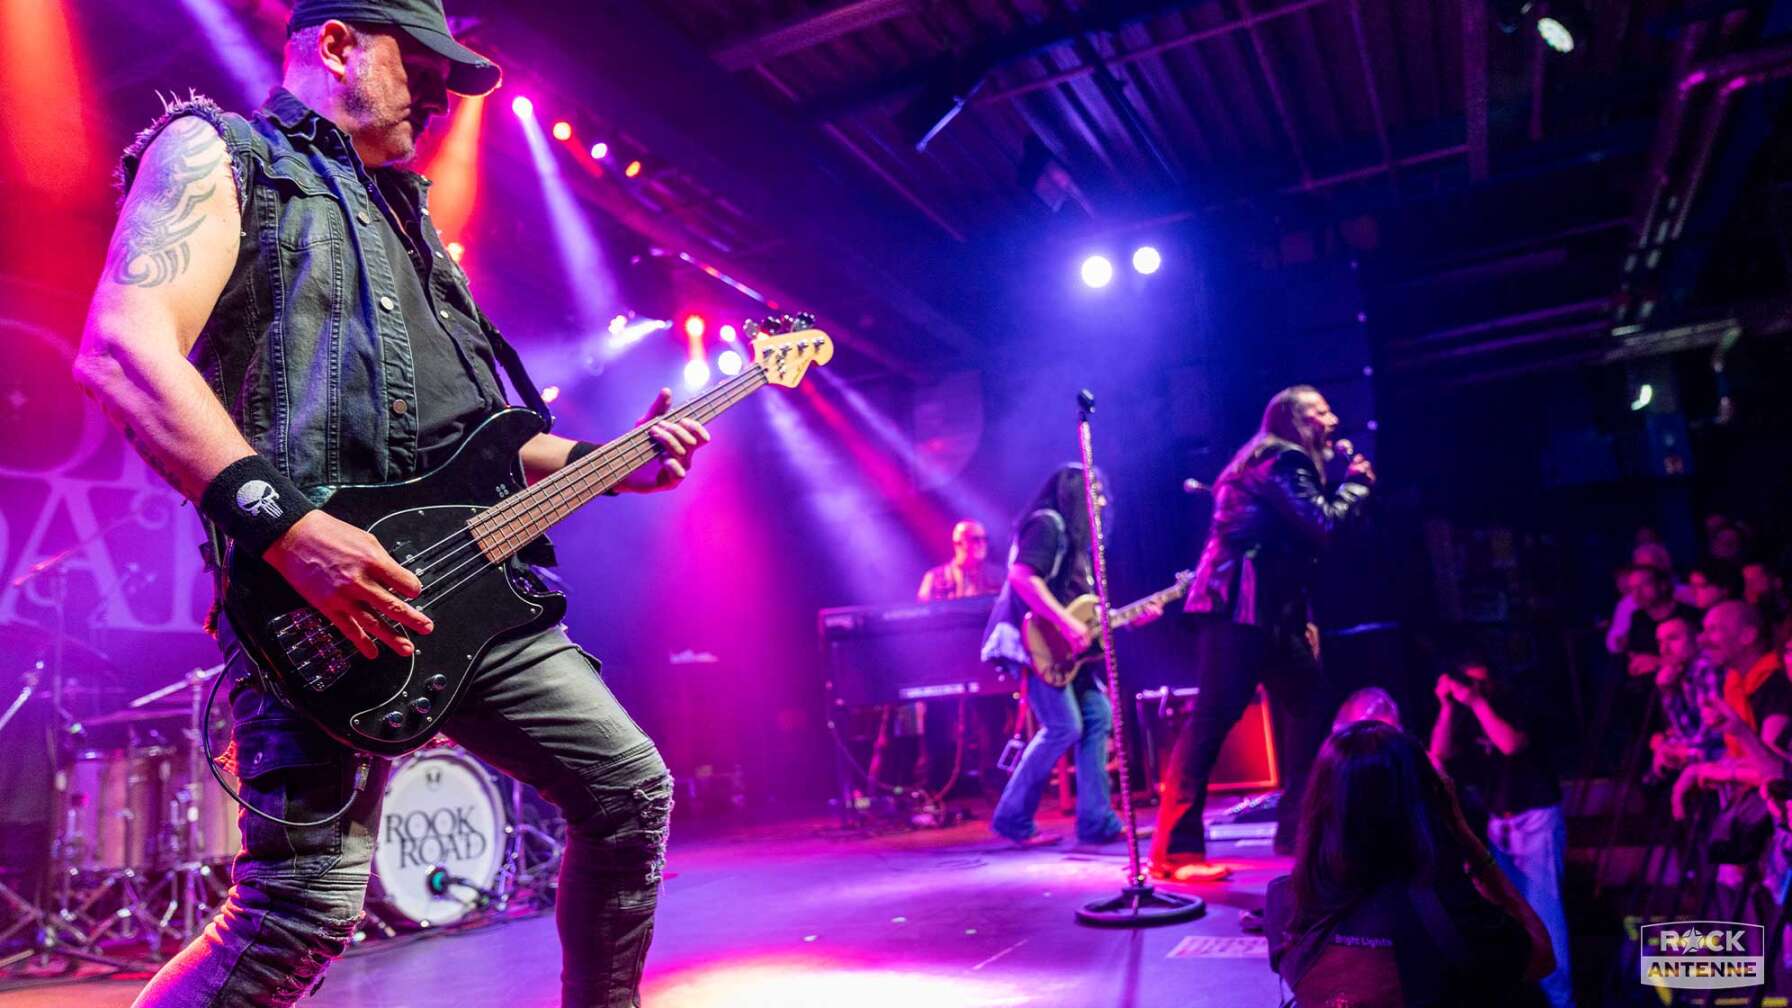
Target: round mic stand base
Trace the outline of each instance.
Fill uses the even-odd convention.
[[[1076,920],[1086,925],[1100,927],[1138,928],[1162,926],[1195,920],[1205,915],[1206,905],[1202,898],[1161,892],[1143,883],[1125,887],[1118,895],[1089,902],[1076,910]]]

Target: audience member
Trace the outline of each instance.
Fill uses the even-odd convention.
[[[1293,874],[1271,882],[1266,898],[1271,967],[1279,972],[1301,1006],[1351,1005],[1355,1008],[1504,1008],[1536,1002],[1535,981],[1555,969],[1551,940],[1539,920],[1465,821],[1449,787],[1413,740],[1395,727],[1376,721],[1358,721],[1331,736],[1316,759],[1303,802]]]
[[[1365,687],[1354,692],[1341,704],[1332,724],[1333,734],[1358,721],[1377,721],[1399,728],[1403,727],[1398,705],[1387,691],[1378,687]]]
[[[1764,622],[1755,608],[1740,600],[1722,602],[1705,615],[1701,646],[1724,670],[1722,696],[1708,700],[1701,706],[1706,722],[1725,734],[1726,753],[1722,758],[1689,764],[1676,783],[1672,798],[1674,817],[1684,817],[1686,796],[1693,790],[1716,785],[1755,785],[1781,775],[1792,734],[1792,689],[1781,654],[1771,647]]]
[[[1702,712],[1702,705],[1721,696],[1722,680],[1721,669],[1699,649],[1697,627],[1684,616],[1676,615],[1658,624],[1657,632],[1661,661],[1655,680],[1665,728],[1651,737],[1653,774],[1659,775],[1669,770],[1677,770],[1689,764],[1717,758],[1723,751],[1723,737],[1715,728],[1706,724]]]
[[[1740,564],[1748,554],[1752,537],[1750,529],[1743,523],[1721,515],[1712,515],[1706,519],[1708,556]]]
[[[1561,788],[1542,733],[1536,729],[1541,718],[1523,691],[1499,688],[1486,661],[1472,657],[1459,662],[1455,674],[1441,675],[1434,688],[1442,709],[1432,731],[1430,756],[1466,792],[1472,791],[1488,811],[1487,839],[1503,859],[1501,866],[1548,929],[1557,966],[1541,983],[1551,1004],[1560,1008],[1573,1004],[1572,978],[1569,967],[1569,932],[1561,894],[1567,842]],[[1640,604],[1637,617],[1643,619],[1649,608]]]
[[[1637,568],[1647,567],[1665,571],[1672,583],[1672,563],[1670,554],[1659,542],[1639,541],[1632,552],[1629,567],[1619,567],[1615,573],[1618,598],[1607,631],[1607,650],[1613,654],[1625,654],[1631,623],[1631,616],[1636,610],[1637,603],[1630,589],[1631,572]]]
[[[1744,598],[1760,612],[1776,645],[1792,637],[1792,614],[1789,609],[1782,578],[1766,561],[1752,560],[1742,565],[1741,572]]]
[[[1694,565],[1689,574],[1689,584],[1691,591],[1691,605],[1701,611],[1707,611],[1721,601],[1742,598],[1744,590],[1743,575],[1736,565],[1729,561],[1707,557]]]
[[[1653,676],[1659,665],[1656,627],[1671,616],[1679,615],[1692,620],[1700,618],[1698,611],[1675,599],[1671,571],[1651,566],[1636,566],[1631,569],[1628,586],[1635,608],[1630,618],[1624,645],[1627,672],[1631,677]]]

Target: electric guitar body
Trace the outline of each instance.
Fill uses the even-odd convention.
[[[541,419],[527,409],[509,409],[491,416],[467,436],[447,463],[416,479],[394,483],[335,487],[320,509],[373,535],[398,562],[423,581],[443,586],[423,601],[435,630],[425,636],[398,629],[417,646],[411,657],[398,656],[382,645],[376,659],[363,658],[270,567],[259,559],[233,553],[223,607],[234,631],[268,676],[283,700],[343,743],[375,754],[398,755],[425,744],[463,696],[473,668],[495,642],[555,625],[565,613],[564,596],[535,591],[513,563],[492,563],[466,533],[469,519],[525,488],[519,457],[520,447],[542,429]]]
[[[1022,642],[1031,662],[1033,671],[1050,686],[1061,687],[1070,684],[1085,665],[1102,657],[1103,651],[1099,638],[1082,649],[1069,640],[1050,622],[1029,611],[1023,615],[1021,630]],[[1153,604],[1166,605],[1185,595],[1193,572],[1184,571],[1178,574],[1176,584],[1110,613],[1110,625],[1116,630],[1128,628]],[[1087,626],[1094,627],[1098,625],[1097,596],[1085,594],[1072,599],[1065,607],[1072,616]]]

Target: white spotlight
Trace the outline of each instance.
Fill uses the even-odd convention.
[[[1110,260],[1101,255],[1091,255],[1084,260],[1081,266],[1081,279],[1088,287],[1097,289],[1105,287],[1113,280],[1114,268]]]
[[[1133,252],[1131,262],[1136,272],[1143,275],[1151,275],[1158,271],[1162,264],[1162,256],[1154,246],[1140,246]]]
[[[702,389],[709,381],[712,374],[708,365],[703,359],[695,359],[688,362],[684,368],[684,380],[687,388],[693,390]]]
[[[744,359],[738,351],[732,349],[728,349],[719,354],[717,360],[717,368],[722,375],[731,377],[739,374],[744,366]]]

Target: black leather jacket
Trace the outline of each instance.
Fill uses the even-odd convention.
[[[1319,554],[1341,529],[1360,520],[1371,488],[1352,478],[1327,489],[1310,456],[1292,445],[1267,449],[1264,455],[1235,474],[1223,477],[1215,488],[1215,507],[1210,531],[1185,606],[1189,612],[1214,614],[1276,633],[1300,633],[1311,619],[1309,593]]]

